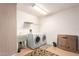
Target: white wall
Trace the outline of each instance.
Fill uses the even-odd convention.
[[[26,12],[24,12],[24,11],[17,8],[17,35],[23,35],[28,33],[30,28],[33,30],[33,33],[38,33],[39,31],[39,21],[37,17]],[[33,24],[28,27],[24,28],[23,29],[24,22],[32,22]]]
[[[65,34],[78,35],[79,37],[79,7],[74,7],[76,8],[73,8],[66,10],[60,12],[55,14],[42,19],[41,18],[41,22],[39,23],[41,23],[40,28],[41,26],[40,31],[40,32],[45,33],[46,33],[47,37],[47,40],[48,44],[53,44],[51,42],[55,41],[56,43],[57,41],[57,35],[60,34]]]
[[[16,4],[5,4],[7,3],[3,4],[4,3],[0,4],[0,56],[3,55],[12,55],[16,53]]]

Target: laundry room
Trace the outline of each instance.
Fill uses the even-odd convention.
[[[79,56],[79,25],[78,27],[79,23],[79,3],[0,3],[0,28],[1,26],[0,31],[0,55],[5,56],[3,55],[10,56]]]
[[[61,3],[35,3],[37,4],[33,3],[18,3],[17,6],[17,49],[20,51],[18,51],[19,53],[21,51],[20,47],[24,49],[30,50],[29,49],[29,48],[32,49],[42,48],[46,49],[52,46],[57,47],[57,46],[61,49],[62,49],[73,52],[74,51],[78,50],[79,51],[78,43],[79,29],[78,25],[79,23],[79,19],[78,21],[79,17],[78,18],[79,14],[79,4],[77,3],[65,3],[67,4]],[[74,39],[76,40],[72,40],[71,46],[72,45],[75,45],[71,48],[72,47],[67,47],[70,48],[72,49],[70,49],[69,50],[63,47],[61,47],[61,44],[63,45],[65,42],[63,39],[62,42],[60,43],[61,40],[58,39],[61,39],[62,36],[64,40],[65,39],[67,39],[64,37],[71,38],[76,38]],[[63,51],[59,52],[59,55],[78,55],[76,54],[71,54],[73,53],[66,52],[66,54],[62,54],[61,52]],[[58,49],[56,52],[59,51]],[[42,40],[44,39],[45,41]],[[73,51],[72,48],[74,49]],[[47,49],[50,50],[52,49]],[[75,41],[74,43],[73,41]],[[67,46],[67,43],[66,44]]]

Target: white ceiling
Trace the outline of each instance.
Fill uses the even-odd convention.
[[[36,5],[40,6],[42,8],[47,10],[48,14],[48,15],[56,13],[60,11],[65,10],[71,8],[73,8],[77,6],[79,7],[79,3],[40,3]],[[33,10],[35,9],[31,6],[35,4],[33,3],[18,3],[17,5],[18,9],[19,9],[25,12],[32,14],[36,16],[41,17],[46,16],[44,15],[39,12],[35,10]]]

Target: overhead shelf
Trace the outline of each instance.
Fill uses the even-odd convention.
[[[31,22],[24,22],[24,24],[34,24]]]

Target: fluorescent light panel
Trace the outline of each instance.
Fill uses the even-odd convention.
[[[45,11],[43,11],[45,10],[36,5],[34,5],[33,8],[39,12],[45,15],[49,14]]]

